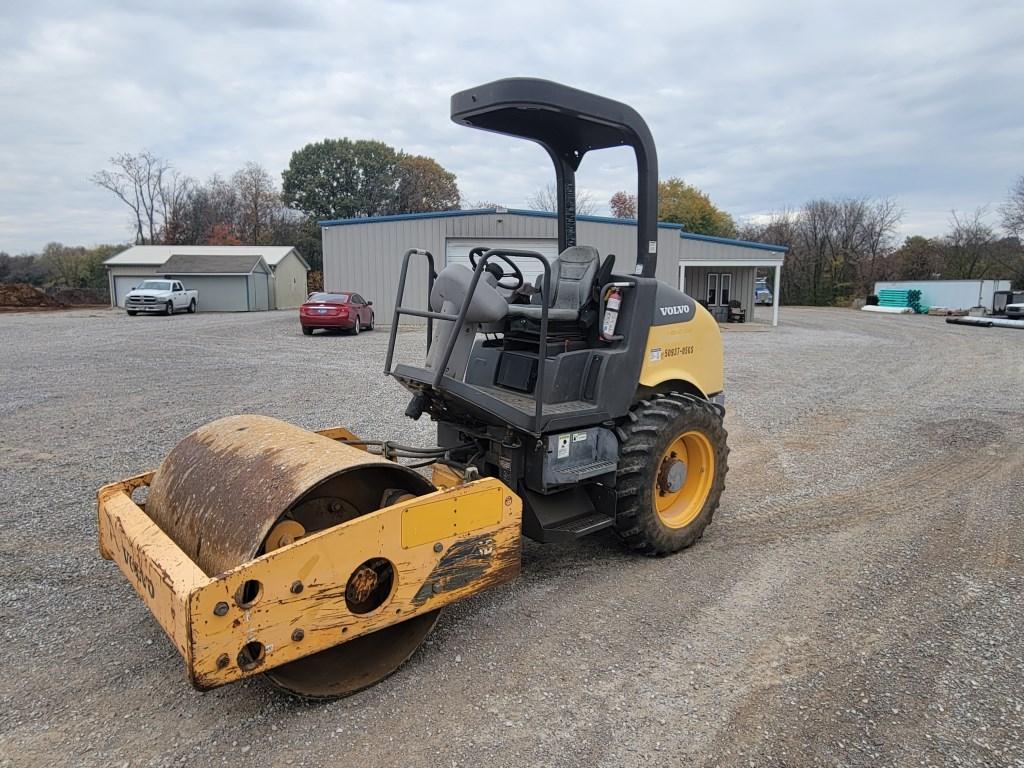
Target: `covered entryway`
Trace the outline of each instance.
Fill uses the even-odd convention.
[[[770,268],[774,270],[774,288],[772,292],[771,325],[777,327],[782,254],[777,258],[742,260],[681,260],[679,267],[679,288],[697,300],[705,304],[719,322],[726,322],[730,301],[738,301],[749,322],[755,318],[755,290],[758,269]]]

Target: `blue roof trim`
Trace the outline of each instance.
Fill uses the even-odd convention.
[[[762,250],[784,253],[788,252],[788,247],[784,246],[762,243],[731,238],[703,235],[684,231],[680,233],[680,236],[685,239],[710,242],[728,245],[738,246]]]
[[[507,209],[488,208],[404,214],[399,214],[318,221],[318,225],[322,227],[342,226],[358,224],[377,223],[462,216],[506,214],[556,219],[555,212],[521,209]],[[577,221],[636,226],[636,219],[629,219],[588,215],[578,215]],[[683,226],[675,223],[659,222],[658,228],[682,230]]]
[[[378,223],[393,221],[401,221],[449,217],[456,216],[490,214],[497,213],[496,209],[473,209],[469,210],[438,211],[434,212],[389,215],[328,220],[319,221],[318,225],[322,227],[340,226],[357,224]]]
[[[345,226],[350,225],[464,216],[506,214],[554,219],[557,215],[553,212],[521,209],[508,209],[486,208],[478,209],[443,211],[328,220],[319,221],[318,225],[322,227]],[[678,230],[683,238],[785,253],[788,247],[713,236],[701,235],[684,231],[683,225],[675,223],[659,222],[658,229]],[[637,221],[633,219],[588,215],[579,215],[576,220],[586,222],[633,226],[637,226]]]

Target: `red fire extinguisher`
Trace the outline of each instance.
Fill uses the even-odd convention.
[[[605,306],[605,311],[602,323],[602,329],[601,336],[603,340],[608,341],[614,340],[620,306],[622,295],[619,288],[613,286],[607,295]]]

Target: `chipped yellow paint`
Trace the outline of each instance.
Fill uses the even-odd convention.
[[[334,527],[310,535],[219,575],[207,575],[131,500],[132,491],[151,482],[152,472],[106,486],[98,492],[100,554],[116,563],[184,658],[190,679],[197,688],[206,689],[247,677],[436,609],[517,577],[520,564],[521,500],[497,479],[487,478],[405,500]],[[394,565],[394,587],[384,603],[367,614],[355,614],[346,607],[346,583],[360,565],[374,558],[385,558]],[[243,583],[259,581],[257,601],[239,606]],[[242,650],[248,643],[258,644],[257,664],[243,664]]]

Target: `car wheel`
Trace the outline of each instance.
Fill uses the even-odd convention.
[[[357,316],[354,326],[352,330],[352,335],[359,335],[361,328],[361,324],[359,319]]]
[[[313,333],[314,329],[310,327],[302,326],[301,328],[303,335],[307,336],[311,336]]]
[[[165,315],[169,316],[174,314],[174,309],[172,301],[168,301],[165,308]]]
[[[137,312],[133,311],[127,311],[127,315],[130,316],[136,316],[137,314]]]
[[[369,325],[367,329],[371,331],[374,330],[375,324],[375,318],[373,314],[371,312],[371,316]]]
[[[188,310],[189,313],[194,313],[197,311],[197,307],[196,300],[192,299],[189,305]]]

